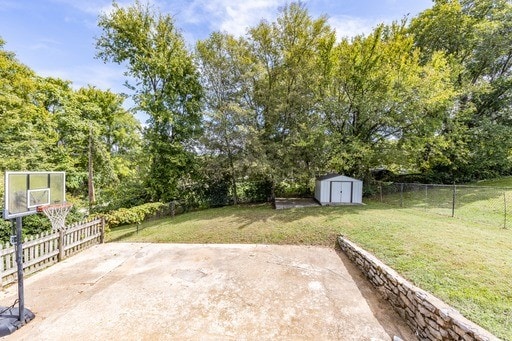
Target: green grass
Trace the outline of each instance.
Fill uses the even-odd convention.
[[[381,203],[370,203],[369,205],[356,207],[325,207],[284,210],[276,211],[265,205],[227,207],[194,212],[171,218],[143,223],[137,234],[135,226],[119,227],[108,233],[107,240],[133,242],[188,243],[252,243],[321,245],[334,246],[337,235],[342,234],[374,254],[415,284],[437,296],[453,306],[470,319],[504,339],[512,340],[512,230],[499,227],[472,223],[415,209],[395,209]]]
[[[505,187],[512,188],[512,176],[508,176],[506,177],[502,177],[494,179],[485,180],[476,182],[476,185],[481,186],[486,186]]]
[[[512,181],[512,177],[480,182],[476,185],[468,186],[456,186],[455,189],[451,186],[435,186],[429,185],[425,189],[425,185],[411,184],[404,186],[404,191],[400,195],[400,186],[393,184],[389,187],[392,191],[383,197],[383,202],[396,207],[413,208],[451,217],[453,213],[455,218],[471,222],[491,225],[494,226],[512,228],[512,187],[508,187]],[[373,201],[380,201],[380,197],[375,197]],[[454,193],[455,195],[455,205],[453,208]]]

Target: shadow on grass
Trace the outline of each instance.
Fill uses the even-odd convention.
[[[209,227],[222,224],[222,220],[226,220],[226,225],[232,226],[232,228],[241,231],[255,224],[263,225],[267,224],[272,225],[283,225],[295,222],[305,218],[310,218],[321,217],[328,220],[331,215],[333,220],[338,219],[344,215],[362,214],[369,210],[395,209],[396,208],[383,204],[376,203],[371,205],[345,206],[322,206],[274,210],[270,204],[259,204],[228,206],[184,213],[176,216],[157,219],[145,222],[139,225],[128,225],[116,227],[111,229],[107,236],[107,242],[117,242],[129,239],[135,236],[147,228],[157,227],[168,225],[170,226],[185,223],[192,225]],[[334,245],[337,235],[329,235],[328,245]]]
[[[243,206],[222,208],[218,211],[219,215],[214,214],[210,217],[205,217],[206,221],[210,219],[214,220],[219,217],[228,218],[236,225],[239,230],[245,229],[251,225],[259,223],[276,222],[285,224],[290,223],[309,217],[328,217],[332,215],[338,218],[342,215],[347,214],[363,214],[365,211],[379,209],[396,209],[388,205],[380,204],[376,204],[371,207],[367,205],[347,206],[321,206],[294,208],[275,210],[270,205],[270,204],[255,206],[253,210],[243,209]]]

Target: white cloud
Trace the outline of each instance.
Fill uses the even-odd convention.
[[[105,9],[109,7],[112,1],[102,0],[90,0],[86,1],[66,0],[50,0],[56,3],[65,4],[87,14],[95,15],[99,14],[100,11]]]
[[[373,29],[382,21],[373,20],[369,20],[355,17],[347,16],[336,16],[330,17],[328,21],[330,25],[336,32],[337,39],[348,38],[354,37],[361,34],[367,35],[373,31]]]
[[[248,28],[254,26],[262,19],[273,20],[278,14],[278,8],[287,2],[284,0],[264,0],[244,1],[222,0],[195,0],[185,5],[180,15],[180,20],[186,23],[193,24],[197,24],[204,23],[210,30],[226,32],[238,36],[245,34]]]

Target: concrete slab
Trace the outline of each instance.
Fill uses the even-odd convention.
[[[275,208],[278,209],[285,209],[296,208],[311,207],[320,206],[320,204],[313,198],[276,198],[275,201]]]
[[[256,339],[260,340],[293,339],[389,340],[396,334],[405,340],[413,340],[414,336],[388,305],[375,294],[343,255],[330,248],[295,246],[239,245],[197,245],[113,243],[95,246],[26,279],[25,284],[25,305],[37,315],[34,320],[6,338],[20,340],[156,340],[179,339]],[[11,286],[0,293],[0,304],[9,305],[17,298],[16,286]]]

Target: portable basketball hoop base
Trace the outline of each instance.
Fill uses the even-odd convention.
[[[0,315],[0,337],[6,336],[11,334],[15,331],[20,328],[25,324],[35,318],[35,315],[28,309],[24,308],[24,314],[22,314],[22,321],[19,320],[19,308],[15,307],[10,307],[6,308],[0,307],[2,312]]]
[[[25,308],[24,303],[23,267],[22,232],[22,217],[16,217],[15,222],[13,220],[13,230],[15,225],[16,235],[15,250],[17,267],[18,285],[18,308],[13,307],[16,303],[9,307],[0,307],[0,337],[8,335],[12,333],[36,317],[30,310]]]

